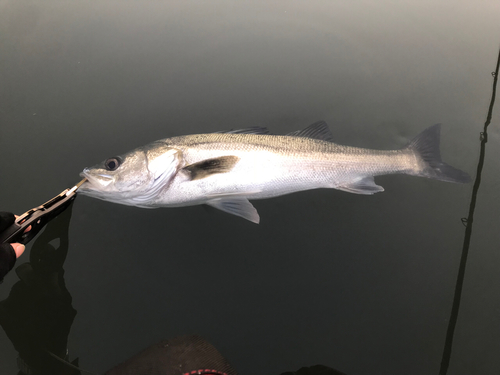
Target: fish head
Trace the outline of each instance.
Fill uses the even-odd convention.
[[[122,155],[109,158],[98,164],[84,169],[80,176],[88,179],[77,191],[82,194],[104,200],[128,205],[152,207],[156,198],[160,192],[166,189],[181,167],[183,162],[181,151],[160,143],[154,143],[145,147],[139,148]]]

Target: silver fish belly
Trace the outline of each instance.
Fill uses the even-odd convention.
[[[374,183],[374,176],[401,173],[451,182],[465,183],[470,181],[470,177],[464,172],[454,168],[441,161],[439,150],[439,124],[428,128],[404,147],[397,150],[373,150],[333,144],[331,134],[326,123],[319,121],[303,130],[284,135],[269,135],[265,128],[253,128],[228,132],[180,136],[157,141],[118,157],[111,158],[91,168],[86,168],[80,176],[88,178],[88,182],[82,185],[78,192],[101,199],[123,204],[149,208],[206,204],[257,223],[260,216],[248,200],[269,198],[300,191],[321,188],[332,188],[359,194],[373,194],[385,190]]]

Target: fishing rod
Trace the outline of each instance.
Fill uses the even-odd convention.
[[[500,49],[495,70],[496,71],[492,72],[493,80],[493,86],[491,99],[487,116],[483,130],[480,134],[480,152],[475,181],[473,187],[468,216],[462,219],[462,223],[466,226],[460,263],[457,278],[452,308],[450,315],[448,327],[443,352],[439,375],[446,375],[449,365],[451,355],[454,333],[458,317],[465,274],[468,254],[471,240],[474,215],[478,193],[481,181],[481,177],[485,158],[486,146],[488,139],[487,129],[491,122],[496,93],[497,84],[500,64]]]

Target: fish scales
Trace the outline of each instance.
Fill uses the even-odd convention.
[[[441,161],[439,150],[439,125],[428,128],[403,148],[395,150],[375,150],[335,144],[326,123],[318,122],[303,130],[284,135],[268,135],[263,128],[247,129],[220,133],[200,134],[174,137],[157,141],[118,157],[111,158],[91,168],[86,168],[82,174],[89,181],[80,188],[82,193],[113,202],[150,208],[208,204],[222,210],[255,222],[260,220],[255,209],[248,200],[269,198],[299,191],[321,188],[333,188],[353,193],[370,195],[385,190],[374,183],[374,176],[401,173],[451,182],[467,182],[471,179],[467,174]]]
[[[296,137],[261,135],[206,134],[182,137],[177,137],[164,141],[167,145],[180,149],[187,164],[195,163],[201,160],[226,155],[233,155],[240,156],[241,160],[232,171],[233,178],[239,173],[242,177],[251,172],[251,178],[242,178],[249,181],[248,184],[258,182],[265,183],[270,182],[274,191],[265,191],[253,195],[254,199],[273,196],[280,193],[279,181],[286,181],[305,180],[300,189],[312,188],[311,183],[320,184],[315,187],[333,187],[351,178],[352,173],[371,173],[375,175],[395,173],[409,169],[410,160],[414,159],[410,153],[402,150],[390,151],[371,150],[339,145],[329,142],[318,140]],[[215,175],[211,181],[199,181],[197,184],[214,186],[214,180],[220,180],[222,186],[226,182],[227,176],[221,174]],[[239,178],[234,178],[239,181],[235,189],[240,189],[248,185]]]

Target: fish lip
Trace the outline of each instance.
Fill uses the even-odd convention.
[[[78,192],[83,192],[93,190],[92,188],[93,184],[92,182],[92,178],[89,174],[84,172],[79,173],[79,176],[86,179],[86,181],[78,188]]]
[[[98,182],[96,177],[91,174],[89,169],[85,168],[80,174],[80,177],[85,178],[88,180],[82,184],[79,189],[84,190],[101,190],[101,187],[102,188]],[[114,179],[113,178],[112,176],[105,174],[99,174],[98,176],[105,179],[110,180]]]
[[[89,172],[88,174],[89,169],[88,168],[84,168],[84,169],[80,174],[79,173],[80,177],[87,178],[88,180],[89,176]]]

